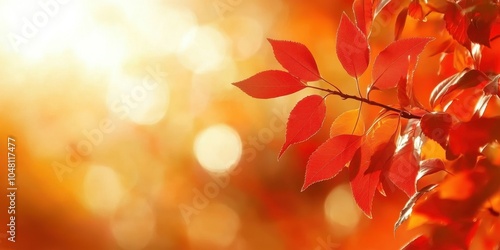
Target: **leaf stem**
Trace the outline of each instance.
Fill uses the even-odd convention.
[[[421,116],[415,115],[407,111],[398,109],[366,98],[360,97],[353,95],[346,94],[342,92],[339,90],[334,90],[322,88],[321,87],[311,86],[308,85],[307,87],[323,91],[329,93],[329,94],[338,96],[344,99],[351,99],[359,101],[370,105],[377,106],[383,108],[387,110],[396,112],[400,114],[400,117],[407,119],[421,119]]]

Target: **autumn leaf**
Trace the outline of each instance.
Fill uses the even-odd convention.
[[[287,123],[286,140],[279,154],[278,159],[280,158],[285,151],[290,145],[304,141],[308,139],[316,133],[322,127],[326,112],[326,106],[323,97],[316,95],[312,95],[306,97],[297,103],[291,112]]]
[[[409,106],[410,106],[411,103],[407,93],[407,79],[405,78],[401,78],[397,86],[397,93],[398,101],[400,105],[401,108],[405,108]]]
[[[417,180],[418,180],[425,176],[436,173],[440,171],[444,171],[445,170],[445,166],[442,160],[437,158],[433,158],[431,159],[427,159],[420,162],[420,166],[419,171],[417,176]]]
[[[431,94],[430,99],[430,103],[432,107],[435,107],[442,102],[446,103],[451,100],[456,98],[460,93],[456,90],[462,90],[479,86],[489,80],[489,77],[482,72],[478,70],[470,70],[466,69],[466,70],[457,73],[440,82],[434,89]]]
[[[423,235],[421,235],[411,241],[406,245],[401,249],[403,250],[414,250],[431,249],[431,244],[430,240],[427,236]]]
[[[374,10],[374,16],[376,17],[391,1],[392,0],[374,0],[374,5],[375,9]]]
[[[279,63],[287,70],[293,75],[305,81],[315,81],[321,79],[319,71],[315,60],[312,54],[306,46],[302,44],[295,42],[278,40],[268,39],[273,48],[274,54]]]
[[[422,129],[422,131],[426,137],[435,141],[440,144],[444,148],[446,148],[449,132],[451,128],[452,124],[452,118],[449,114],[442,112],[436,112],[432,113],[428,113],[424,115],[421,119],[420,125]]]
[[[466,18],[462,10],[461,6],[455,3],[450,2],[444,15],[444,19],[446,28],[453,38],[461,44],[467,47],[469,46],[470,41],[467,34],[467,29],[469,25],[469,18]]]
[[[500,130],[497,129],[500,127],[500,117],[493,117],[489,118],[481,118],[465,122],[458,123],[450,129],[448,146],[447,151],[447,159],[453,159],[461,154],[478,154],[480,148],[486,145],[488,143],[500,139]]]
[[[398,219],[394,226],[394,231],[396,231],[410,216],[412,212],[413,208],[415,204],[422,196],[431,191],[437,187],[437,184],[432,184],[423,188],[417,192],[412,195],[405,205],[401,211]]]
[[[365,131],[365,125],[362,119],[357,117],[360,116],[359,109],[354,109],[345,112],[339,115],[334,121],[331,126],[330,133],[330,138],[338,135],[345,134],[363,135]],[[357,120],[357,125],[355,124]],[[353,127],[356,126],[356,128]]]
[[[425,15],[422,7],[418,0],[412,0],[409,5],[408,8],[408,15],[415,19],[422,21],[424,19]]]
[[[399,124],[398,119],[389,116],[374,124],[366,135],[364,141],[356,153],[352,158],[349,168],[350,182],[354,197],[357,204],[366,215],[371,218],[372,205],[375,192],[380,182],[380,178],[382,170],[390,161],[395,149],[395,137]]]
[[[366,37],[368,37],[370,33],[373,19],[373,0],[354,0],[353,5],[353,11],[354,13],[357,26],[363,33]]]
[[[291,94],[296,92],[306,87],[302,82],[295,77],[286,72],[277,70],[269,70],[258,73],[248,79],[232,84],[239,88],[247,94],[255,98],[265,99],[278,97]]]
[[[398,40],[403,31],[408,13],[408,8],[403,8],[398,15],[396,20],[395,27],[395,36],[394,40]]]
[[[409,121],[403,135],[398,137],[397,145],[392,161],[389,165],[390,167],[385,169],[384,173],[392,183],[404,192],[410,197],[416,192],[416,180],[419,168],[421,140],[415,140],[419,133],[418,122],[417,118]]]
[[[471,42],[477,43],[485,46],[490,47],[490,35],[493,24],[498,17],[499,11],[498,4],[490,1],[486,1],[484,2],[473,6],[472,10],[466,15],[472,20],[467,29],[467,34]]]
[[[348,135],[340,135],[329,139],[315,150],[310,157],[306,167],[306,171],[304,183],[301,191],[303,191],[313,184],[322,181],[335,177],[345,166],[351,159],[361,144],[362,138],[361,136],[346,134]]]
[[[406,78],[408,71],[410,65],[416,64],[418,57],[428,43],[434,39],[432,38],[411,38],[407,39],[404,39],[393,42],[378,55],[374,63],[372,74],[373,81],[369,89],[378,89],[382,90],[396,87],[401,78]]]
[[[338,58],[346,72],[353,77],[357,78],[364,73],[368,66],[369,62],[369,46],[366,37],[361,30],[352,23],[345,13],[343,13],[340,22],[337,32],[337,36],[336,51]]]

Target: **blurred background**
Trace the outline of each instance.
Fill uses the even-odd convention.
[[[310,48],[324,77],[335,83],[346,93],[357,94],[355,81],[344,72],[335,55],[335,35],[341,13],[345,11],[352,19],[351,1],[313,0],[309,1],[219,0],[82,1],[78,0],[1,0],[0,89],[2,142],[0,148],[2,162],[6,162],[7,135],[16,138],[16,186],[16,243],[7,242],[6,225],[0,231],[0,249],[357,249],[396,249],[415,236],[402,229],[394,237],[393,226],[407,198],[399,191],[389,192],[389,198],[375,196],[373,220],[366,218],[354,203],[345,170],[332,180],[319,183],[300,193],[308,157],[327,138],[331,122],[340,113],[358,107],[358,103],[332,97],[328,99],[328,117],[322,130],[308,142],[292,146],[278,163],[277,156],[283,142],[287,115],[297,101],[315,91],[303,91],[290,96],[269,100],[252,99],[231,84],[266,69],[281,69],[266,38],[298,41]],[[393,40],[394,15],[398,13],[402,1],[382,13],[375,22],[371,39],[372,58]],[[438,57],[424,57],[416,79],[426,79],[416,88],[417,96],[427,105],[426,98],[437,81]],[[408,19],[406,35],[432,34],[438,28],[431,21],[422,25]],[[4,196],[0,200],[0,225],[8,224],[8,199]],[[370,97],[390,103],[395,102],[395,92],[375,93]],[[379,110],[366,107],[363,111],[365,120],[371,120]],[[7,188],[7,168],[1,168],[1,189]],[[370,79],[368,71],[361,79],[363,94]]]

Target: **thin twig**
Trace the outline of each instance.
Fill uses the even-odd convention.
[[[346,94],[340,91],[336,90],[332,90],[314,86],[307,86],[307,87],[323,91],[328,93],[334,95],[338,96],[344,99],[351,99],[355,100],[371,105],[380,107],[390,111],[393,111],[399,113],[402,118],[409,119],[420,119],[423,117],[416,115],[415,115],[407,111],[398,109],[381,103],[364,98],[353,95]]]

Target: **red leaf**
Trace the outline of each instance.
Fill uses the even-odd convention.
[[[432,158],[434,159],[429,159],[421,161],[420,164],[420,168],[417,176],[417,180],[418,180],[425,176],[436,173],[440,171],[444,171],[445,170],[445,166],[442,160],[437,158]]]
[[[410,99],[407,94],[407,79],[402,77],[398,83],[397,90],[397,95],[400,106],[403,108],[410,106],[411,102],[410,103]]]
[[[382,90],[396,87],[401,78],[406,78],[408,71],[410,65],[415,65],[418,60],[418,56],[422,52],[424,48],[434,38],[410,38],[393,42],[378,55],[374,63],[372,74],[373,82],[369,89],[373,88]]]
[[[500,126],[500,117],[493,117],[491,118],[481,118],[465,122],[459,123],[452,127],[449,134],[449,141],[447,151],[447,158],[452,159],[462,154],[478,154],[480,148],[490,142],[500,139],[500,130],[498,129]]]
[[[367,68],[369,63],[369,46],[366,37],[361,30],[352,23],[345,13],[343,13],[340,22],[337,32],[336,52],[340,62],[349,75],[356,78],[363,74]]]
[[[365,35],[367,38],[370,33],[373,19],[373,4],[372,0],[354,0],[353,5],[353,11],[354,13],[357,26]]]
[[[351,159],[361,144],[362,137],[354,135],[340,135],[329,139],[318,148],[310,157],[306,167],[305,180],[301,191],[303,191],[308,188],[311,184],[333,178],[340,172]]]
[[[448,135],[452,125],[452,118],[450,114],[444,113],[438,113],[428,113],[424,115],[421,119],[421,125],[422,131],[426,137],[435,141],[440,144],[444,148],[446,148],[447,141],[448,139]]]
[[[488,1],[483,2],[472,7],[472,11],[468,12],[467,16],[471,18],[471,22],[468,27],[467,34],[471,42],[478,43],[485,46],[490,47],[490,35],[493,24],[498,17],[499,11],[497,3],[492,2]]]
[[[406,221],[410,216],[414,206],[417,201],[425,194],[431,191],[437,187],[437,184],[432,184],[423,188],[411,196],[411,197],[407,202],[401,211],[398,219],[394,226],[394,231],[396,231],[398,227]]]
[[[232,84],[238,87],[247,94],[255,98],[267,99],[291,94],[296,92],[306,87],[302,82],[295,77],[286,72],[277,70],[269,70],[258,73],[250,78]]]
[[[384,8],[385,7],[392,1],[390,0],[374,0],[374,6],[376,6],[374,12],[374,16],[376,17]]]
[[[362,118],[358,117],[360,113],[359,109],[353,109],[355,110],[350,110],[343,113],[338,116],[334,121],[331,126],[330,131],[330,138],[338,135],[345,134],[363,135],[365,131],[365,125]],[[357,120],[357,125],[355,124]],[[356,126],[356,128],[353,127]]]
[[[420,236],[414,239],[402,248],[402,250],[414,250],[431,249],[431,244],[430,239],[426,236],[424,235],[420,235]]]
[[[499,87],[500,83],[500,75],[496,75],[493,80],[484,87],[483,90],[486,95],[495,95],[499,97],[500,97]]]
[[[313,55],[305,45],[296,42],[268,39],[273,48],[274,54],[279,63],[287,70],[293,75],[305,81],[315,81],[321,79],[319,71]]]
[[[415,19],[422,21],[424,19],[425,15],[422,7],[420,4],[419,0],[414,0],[409,4],[408,9],[408,15]]]
[[[446,11],[444,15],[444,19],[446,26],[446,28],[453,38],[464,46],[468,47],[470,41],[467,34],[467,29],[469,25],[469,19],[464,16],[462,9],[458,4],[450,2]]]
[[[399,136],[396,150],[392,159],[392,162],[387,170],[386,174],[389,180],[400,189],[406,193],[410,198],[416,191],[416,180],[419,169],[420,153],[421,144],[414,145],[422,140],[415,140],[414,137],[418,134],[417,131],[418,120],[413,119],[408,122],[407,127],[404,132],[403,136]]]
[[[399,124],[398,119],[390,118],[385,118],[373,125],[371,129],[367,134],[363,143],[359,149],[353,157],[349,166],[350,182],[354,197],[357,204],[366,215],[371,218],[372,205],[375,192],[380,181],[381,170],[386,166],[392,157],[395,149],[394,139]]]
[[[279,154],[278,158],[282,157],[281,156],[290,145],[304,141],[308,139],[316,133],[322,127],[326,112],[326,106],[323,97],[316,95],[312,95],[306,97],[297,103],[291,112],[287,123],[286,140]]]
[[[395,25],[395,39],[393,40],[398,40],[403,31],[408,13],[408,8],[403,8],[399,14],[398,14]]]
[[[457,90],[461,90],[478,86],[485,81],[490,80],[484,73],[478,70],[472,69],[474,70],[465,70],[454,75],[444,80],[435,87],[431,94],[430,101],[432,107],[434,107],[439,103],[444,102],[446,103],[451,100],[457,97],[458,93],[451,94]],[[445,99],[443,98],[448,97]]]

